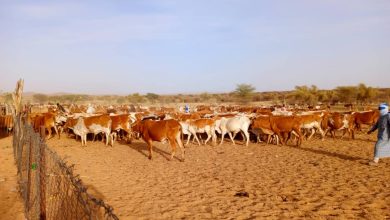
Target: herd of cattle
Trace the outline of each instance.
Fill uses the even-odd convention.
[[[141,138],[149,145],[149,159],[153,158],[153,141],[168,142],[172,148],[171,159],[175,154],[178,145],[181,150],[184,161],[184,146],[182,142],[185,134],[187,139],[186,146],[192,138],[198,145],[207,144],[210,140],[212,145],[217,145],[217,133],[221,135],[219,144],[223,143],[226,133],[234,145],[236,134],[240,133],[246,146],[248,146],[251,135],[256,137],[256,142],[264,141],[268,144],[271,143],[284,145],[289,139],[295,139],[296,145],[300,145],[304,139],[309,139],[317,133],[323,140],[329,132],[334,139],[337,131],[342,131],[342,138],[347,132],[353,140],[355,131],[361,130],[363,124],[371,126],[379,119],[379,111],[374,110],[359,112],[333,112],[326,110],[307,111],[309,110],[267,107],[213,106],[199,106],[189,113],[184,113],[180,109],[160,107],[138,108],[131,108],[127,106],[109,107],[99,106],[95,107],[89,106],[64,106],[59,105],[48,107],[46,113],[37,113],[30,110],[24,119],[37,131],[43,128],[48,132],[48,136],[52,137],[53,130],[59,139],[61,133],[66,132],[68,136],[73,134],[76,138],[80,137],[82,146],[86,146],[87,140],[87,134],[92,134],[93,141],[98,135],[107,144],[113,146],[115,141],[119,139],[130,141],[134,138]],[[0,129],[10,131],[13,125],[11,115],[0,116]],[[207,139],[202,141],[202,136]]]

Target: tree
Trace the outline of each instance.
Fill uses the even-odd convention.
[[[40,103],[44,103],[48,100],[48,96],[44,94],[34,94],[33,96],[33,100],[36,102]]]
[[[121,95],[118,99],[117,97],[117,102],[118,104],[122,104],[126,102],[126,98],[122,96]]]
[[[336,92],[340,102],[349,103],[350,103],[356,100],[357,96],[357,91],[356,87],[352,86],[338,86],[340,87],[336,87]]]
[[[148,93],[147,92],[146,97],[150,102],[154,103],[158,100],[160,96],[154,93]]]
[[[239,99],[240,102],[249,102],[250,100],[250,99],[254,93],[254,92],[256,89],[256,88],[249,84],[244,84],[244,83],[242,84],[237,84],[236,89],[234,92]]]
[[[310,87],[309,87],[305,85],[303,86],[295,86],[295,90],[294,93],[295,99],[301,102],[301,104],[307,104],[312,105],[317,104],[319,96],[318,97],[319,93],[317,86],[313,85]]]
[[[127,98],[129,102],[134,103],[143,103],[145,101],[143,96],[138,93],[133,93],[135,94],[128,95]]]
[[[364,83],[360,83],[357,88],[357,100],[359,103],[359,100],[362,104],[365,103],[377,95],[378,92],[377,89],[371,87],[367,87]]]
[[[200,96],[200,101],[203,102],[207,102],[209,99],[210,101],[211,95],[206,92],[203,93],[201,93]]]

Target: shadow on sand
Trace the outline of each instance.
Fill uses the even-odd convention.
[[[131,143],[127,143],[128,146],[133,149],[137,151],[141,154],[148,158],[149,156],[149,150],[148,145],[144,142],[133,142],[130,144]],[[171,154],[165,151],[158,148],[154,145],[153,146],[153,152],[158,154],[162,156],[167,160],[169,161],[170,159]],[[179,161],[183,161],[176,156],[173,158],[175,158]],[[180,149],[177,149],[176,153],[180,152]]]
[[[304,151],[314,153],[323,155],[337,158],[345,160],[354,161],[361,160],[365,160],[365,158],[351,156],[338,153],[332,152],[327,151],[319,149],[306,148],[293,146],[286,145],[281,147],[286,147],[293,148],[295,149]]]

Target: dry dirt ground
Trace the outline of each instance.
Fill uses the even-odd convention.
[[[358,134],[356,140],[344,139],[333,139],[305,141],[301,147],[289,146],[278,146],[252,143],[247,147],[240,141],[234,146],[227,140],[223,146],[199,146],[191,144],[186,147],[186,161],[182,163],[178,160],[168,161],[170,149],[168,144],[156,143],[157,148],[152,161],[147,159],[148,150],[145,143],[140,140],[131,144],[116,143],[114,147],[107,147],[101,142],[88,142],[86,147],[81,147],[81,142],[64,136],[59,140],[53,137],[47,143],[69,162],[76,164],[75,169],[94,195],[101,198],[114,207],[114,211],[120,219],[390,219],[390,158],[381,160],[379,166],[368,166],[367,162],[373,157],[375,135]],[[16,170],[12,157],[11,138],[0,139],[0,178],[5,178],[6,182],[0,182],[0,219],[22,219],[22,205],[16,190]],[[236,192],[247,192],[249,197],[237,197]]]
[[[0,219],[20,220],[24,219],[24,210],[22,200],[17,191],[17,171],[16,166],[14,162],[12,144],[12,137],[4,137],[3,134],[0,134]]]
[[[186,159],[184,163],[178,160],[168,161],[170,150],[169,144],[157,143],[153,161],[147,159],[147,146],[141,139],[130,144],[116,143],[114,147],[107,147],[101,142],[88,142],[86,147],[81,147],[81,142],[71,138],[51,139],[47,143],[62,156],[67,156],[68,161],[75,164],[76,171],[90,188],[92,192],[114,207],[116,213],[120,219],[295,219],[357,219],[390,219],[390,158],[381,160],[378,166],[370,166],[366,163],[373,158],[375,135],[358,134],[356,140],[344,139],[333,139],[329,137],[324,141],[316,139],[304,142],[301,147],[289,146],[279,146],[251,143],[247,148],[239,140],[235,146],[228,142],[221,146],[199,146],[191,144],[186,147]],[[234,195],[240,191],[246,191],[249,197]]]

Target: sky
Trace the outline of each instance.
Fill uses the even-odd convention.
[[[330,89],[343,85],[356,85],[360,83],[375,87],[390,87],[390,0],[267,0],[182,0],[52,1],[24,1],[0,0],[0,92],[13,91],[17,80],[23,78],[26,92],[55,93],[59,92],[93,94],[119,94],[142,93],[175,94],[232,92],[240,82],[251,84],[259,91],[293,90],[296,85],[316,85],[321,89]]]

